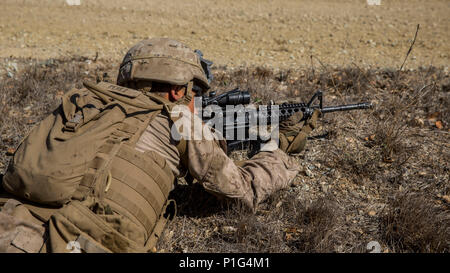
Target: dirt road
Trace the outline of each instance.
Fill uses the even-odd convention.
[[[413,39],[417,24],[421,26],[413,50],[407,62],[407,68],[415,68],[423,65],[448,66],[450,54],[449,27],[450,1],[393,1],[381,0],[380,6],[371,6],[364,0],[337,1],[251,0],[238,1],[200,0],[187,1],[179,0],[168,1],[156,0],[149,1],[137,0],[81,0],[81,6],[68,6],[64,0],[2,0],[0,6],[0,57],[31,57],[41,59],[78,55],[94,57],[98,51],[98,58],[119,62],[128,48],[140,40],[148,37],[165,36],[181,40],[194,48],[201,48],[207,57],[215,61],[215,65],[240,66],[267,65],[272,67],[289,68],[310,66],[312,54],[325,65],[338,66],[349,66],[354,64],[364,67],[399,67]]]

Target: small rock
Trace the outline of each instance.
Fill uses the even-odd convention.
[[[441,113],[439,112],[434,112],[430,114],[427,117],[427,118],[430,123],[434,123],[441,117]]]
[[[282,92],[287,90],[287,86],[285,85],[280,85],[277,89],[277,91]]]
[[[8,156],[13,156],[15,152],[15,149],[13,148],[8,148],[6,154]]]
[[[223,226],[221,229],[222,232],[227,234],[236,232],[237,229],[235,227],[229,226]]]
[[[368,212],[368,215],[372,217],[376,215],[376,211],[372,210]]]
[[[170,231],[167,236],[166,239],[167,241],[171,241],[174,235],[174,231]]]
[[[414,120],[414,123],[418,126],[423,127],[425,125],[425,121],[421,118],[420,117],[416,117]]]
[[[293,239],[291,234],[290,233],[286,233],[285,236],[285,240],[288,241],[292,240]]]
[[[361,195],[356,191],[354,190],[350,190],[350,194],[351,194],[356,198],[357,198]]]
[[[13,62],[11,63],[7,64],[15,70],[13,71],[18,71],[18,68],[17,63]]]
[[[449,195],[446,195],[442,196],[442,198],[445,202],[449,204],[450,202],[450,196]]]
[[[349,143],[354,143],[354,139],[353,139],[350,137],[345,137],[345,140]]]

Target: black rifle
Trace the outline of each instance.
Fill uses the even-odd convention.
[[[244,112],[244,115],[239,115],[239,111],[246,111],[243,109],[236,111],[236,109],[228,110],[226,105],[246,105],[250,103],[250,93],[246,91],[235,89],[217,96],[214,91],[202,97],[202,105],[203,109],[202,116],[203,121],[208,124],[214,116],[205,107],[212,105],[217,105],[222,110],[219,118],[223,118],[224,132],[231,132],[234,137],[235,132],[243,129],[245,134],[244,139],[238,140],[227,140],[227,145],[228,151],[241,150],[255,148],[259,148],[260,140],[256,139],[250,137],[249,129],[252,119],[257,121],[261,118],[269,123],[273,115],[272,110],[274,103],[261,108],[257,111]],[[371,103],[366,102],[344,105],[323,107],[323,92],[319,90],[312,97],[308,103],[285,103],[278,105],[278,121],[281,122],[287,119],[296,112],[302,111],[303,115],[303,120],[309,119],[313,113],[315,109],[320,109],[321,113],[324,114],[339,111],[345,111],[361,109],[367,109],[372,107]],[[319,104],[312,105],[317,98]]]

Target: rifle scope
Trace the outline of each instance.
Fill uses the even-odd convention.
[[[249,104],[250,102],[250,93],[247,91],[242,91],[238,89],[234,89],[234,90],[229,91],[220,95],[216,96],[216,92],[214,91],[209,92],[208,96],[203,96],[202,101],[202,106],[205,107],[209,105],[217,105],[221,107],[225,107],[227,105],[232,105]]]

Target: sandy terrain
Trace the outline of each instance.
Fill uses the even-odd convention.
[[[407,68],[415,68],[423,65],[448,66],[450,54],[449,29],[450,1],[393,1],[381,0],[380,6],[369,6],[365,0],[353,1],[330,1],[254,0],[236,1],[200,0],[188,1],[178,0],[168,1],[154,0],[150,1],[136,0],[81,0],[81,6],[68,6],[64,0],[3,0],[0,9],[0,57],[31,57],[41,59],[78,55],[93,57],[97,51],[100,57],[118,63],[128,48],[138,41],[147,37],[166,36],[181,40],[194,48],[199,48],[218,65],[236,66],[245,65],[268,65],[274,67],[291,68],[311,65],[310,55],[314,55],[327,65],[338,66],[349,66],[354,63],[361,67],[400,67],[413,38],[418,23],[420,28],[416,43],[407,63]]]

